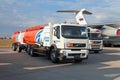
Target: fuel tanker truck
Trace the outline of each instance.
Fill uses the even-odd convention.
[[[13,43],[12,42],[12,47],[13,51],[19,50],[17,51],[20,52],[23,50],[26,50],[26,45],[23,41],[24,33],[26,32],[22,31],[18,31],[14,32],[14,33],[12,37]]]
[[[27,28],[25,31],[23,40],[24,42],[27,46],[27,53],[31,56],[35,56],[37,54],[44,55],[48,58],[54,63],[56,63],[62,60],[71,59],[75,61],[77,61],[81,62],[83,60],[88,58],[88,52],[89,54],[88,45],[88,31],[86,26],[82,26],[78,24],[68,24],[63,23],[59,24],[53,24],[53,26],[50,22],[49,24],[41,25]]]

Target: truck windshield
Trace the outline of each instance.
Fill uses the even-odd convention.
[[[90,40],[102,40],[102,36],[101,33],[89,33],[88,35]]]
[[[87,31],[86,27],[78,26],[72,26],[65,25],[61,26],[61,28],[62,32],[61,30],[62,34],[62,36],[66,38],[84,38],[84,39],[88,37],[87,32]]]

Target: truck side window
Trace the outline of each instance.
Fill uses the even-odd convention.
[[[57,26],[56,31],[56,36],[59,40],[60,38],[60,26]]]

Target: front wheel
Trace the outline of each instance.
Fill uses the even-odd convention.
[[[50,58],[53,63],[58,63],[59,62],[58,55],[57,51],[53,50],[51,50],[50,54]]]

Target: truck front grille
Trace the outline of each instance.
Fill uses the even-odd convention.
[[[100,45],[92,45],[91,48],[94,49],[100,49]]]
[[[68,54],[68,56],[80,56],[82,54]]]
[[[100,41],[94,41],[94,44],[100,44],[102,42]]]
[[[86,44],[82,43],[73,43],[73,47],[86,47]]]

